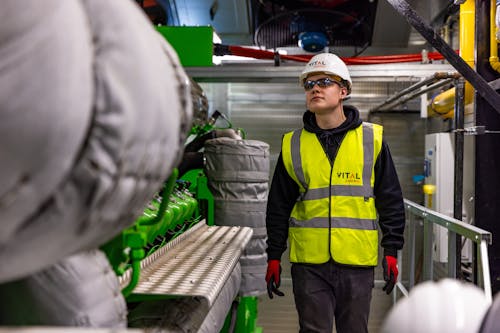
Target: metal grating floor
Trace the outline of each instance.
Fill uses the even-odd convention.
[[[138,284],[132,293],[137,294],[182,296],[198,296],[206,299],[210,307],[233,270],[239,259],[242,252],[252,235],[252,229],[247,227],[209,226],[200,221],[197,225],[141,262],[141,275]],[[131,276],[129,272],[120,279],[121,286],[126,285]]]

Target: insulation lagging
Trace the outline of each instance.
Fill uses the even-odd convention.
[[[55,326],[107,328],[123,329],[127,327],[127,306],[115,274],[110,265],[104,253],[99,250],[84,251],[68,257],[51,266],[26,277],[0,285],[0,326]]]
[[[265,142],[254,140],[241,140],[222,137],[209,140],[205,142],[205,153],[206,161],[205,170],[208,180],[208,186],[214,197],[215,208],[214,213],[214,220],[216,225],[227,226],[244,226],[253,228],[253,234],[251,239],[240,258],[242,277],[239,296],[258,296],[266,292],[265,277],[267,263],[266,244],[267,236],[265,224],[265,216],[269,183],[269,170],[270,166],[269,145]]]

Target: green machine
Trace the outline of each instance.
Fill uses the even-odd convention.
[[[149,262],[159,262],[164,257],[198,242],[198,235],[192,239],[183,237],[195,229],[192,233],[197,233],[200,228],[227,228],[215,226],[214,217],[214,199],[208,185],[208,180],[203,167],[203,152],[199,151],[205,141],[215,137],[228,135],[243,138],[246,134],[240,129],[233,129],[231,123],[218,110],[208,119],[205,109],[201,115],[199,109],[197,113],[185,149],[182,161],[165,182],[163,187],[153,198],[133,225],[121,233],[102,247],[118,277],[129,308],[129,326],[134,327],[152,327],[165,324],[166,319],[163,313],[155,313],[158,308],[171,307],[173,312],[183,307],[190,308],[186,303],[199,298],[188,293],[184,296],[181,291],[170,288],[168,292],[160,291],[141,291],[141,285],[146,285],[151,271],[160,271],[164,268],[148,269]],[[224,318],[219,318],[220,332],[236,332],[245,333],[262,332],[262,328],[257,326],[257,310],[258,300],[256,296],[242,296],[236,295],[229,306]],[[233,247],[248,241],[251,234],[247,228],[231,227],[234,229],[247,231],[246,235],[240,236]],[[167,275],[184,274],[187,280],[198,273],[190,274],[183,270],[182,263]],[[205,99],[198,84],[192,82],[197,98]],[[144,317],[157,317],[156,322],[144,321]],[[223,127],[215,125],[218,120],[227,123]],[[196,308],[192,311],[200,318],[200,311]],[[194,327],[200,326],[200,320],[194,320]],[[214,248],[210,246],[204,250],[208,254]],[[185,323],[173,325],[189,327],[190,323]],[[214,269],[207,265],[207,275]],[[199,256],[194,249],[192,257]],[[221,239],[222,244],[231,242]],[[189,309],[184,316],[190,317]],[[240,254],[244,248],[239,248]]]

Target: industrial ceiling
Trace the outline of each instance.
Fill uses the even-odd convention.
[[[425,47],[426,41],[412,29],[404,17],[400,16],[386,0],[177,0],[138,1],[151,12],[155,3],[166,11],[156,23],[170,25],[193,26],[212,26],[225,45],[256,46],[267,49],[284,49],[289,53],[307,53],[297,42],[299,33],[307,30],[316,31],[323,31],[328,40],[328,49],[343,56],[413,53],[418,53]],[[439,21],[444,20],[456,7],[451,0],[408,0],[407,1],[425,21],[438,26],[444,24]],[[278,30],[279,36],[270,41],[271,30]]]

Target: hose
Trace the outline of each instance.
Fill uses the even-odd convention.
[[[160,203],[160,206],[158,210],[158,214],[153,218],[149,220],[141,220],[139,224],[141,226],[149,226],[154,225],[160,222],[163,218],[169,202],[169,198],[173,190],[174,186],[179,174],[179,170],[175,167],[164,185],[162,192],[162,199]]]

